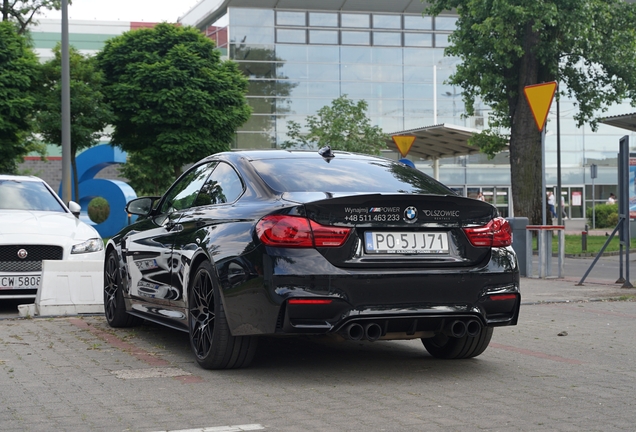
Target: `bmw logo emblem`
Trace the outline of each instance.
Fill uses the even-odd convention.
[[[416,221],[418,212],[416,208],[412,206],[410,206],[405,209],[404,214],[404,220],[409,223],[412,223]]]

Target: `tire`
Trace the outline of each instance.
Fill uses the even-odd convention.
[[[431,338],[422,339],[423,344],[427,351],[434,357],[444,359],[465,359],[475,357],[483,353],[488,346],[493,333],[493,327],[483,327],[481,332],[477,336],[473,337],[466,335],[460,338],[451,337],[441,333]]]
[[[119,262],[117,254],[114,250],[111,250],[106,259],[104,267],[104,311],[107,322],[112,327],[120,328],[125,327],[132,327],[143,323],[142,319],[131,315],[126,312],[122,290],[121,279],[119,268]]]
[[[190,342],[191,347],[198,363],[203,369],[229,369],[247,367],[255,355],[257,340],[257,336],[232,336],[230,333],[213,267],[208,261],[204,261],[197,269],[189,284],[188,305],[188,319]]]

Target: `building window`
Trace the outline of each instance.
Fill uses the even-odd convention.
[[[373,28],[392,29],[401,29],[402,25],[401,24],[401,15],[383,15],[373,14]]]
[[[308,46],[308,56],[309,62],[328,63],[333,63],[338,64],[340,61],[340,48],[332,46]]]
[[[293,43],[306,44],[306,30],[281,29],[277,29],[276,32],[277,43]]]
[[[338,31],[320,30],[309,30],[309,44],[323,44],[336,45],[339,43],[338,38]]]
[[[338,27],[338,14],[334,13],[327,13],[309,12],[309,25],[319,27]]]
[[[449,39],[448,41],[449,34],[445,34],[439,33],[435,35],[435,46],[438,47],[448,47],[449,45]]]
[[[345,31],[341,31],[342,45],[370,45],[370,32]]]
[[[230,29],[230,42],[235,42],[249,44],[269,44],[274,42],[274,27],[258,27],[252,26],[248,27],[242,26],[235,26]]]
[[[432,23],[432,17],[428,16],[412,15],[404,15],[404,28],[411,30],[433,30]]]
[[[274,27],[274,11],[265,9],[241,8],[229,8],[229,24],[230,28],[237,25],[242,26],[273,27]]]
[[[268,62],[249,62],[242,61],[238,62],[239,71],[240,70],[249,78],[264,78],[268,79],[275,78],[276,72],[275,73],[276,64]]]
[[[456,28],[457,17],[439,16],[435,18],[435,30],[448,31],[454,31]]]
[[[240,43],[230,44],[230,58],[238,61],[242,60],[255,61],[270,61],[275,59],[275,44],[255,45]],[[273,31],[272,33],[272,43],[274,38]]]
[[[373,32],[373,44],[377,46],[402,46],[401,33],[393,32]]]
[[[357,14],[341,13],[341,27],[366,28],[370,28],[370,16],[367,14]]]
[[[404,45],[414,47],[433,47],[433,35],[430,33],[404,33]]]
[[[276,24],[279,26],[306,26],[306,17],[304,12],[296,12],[278,11],[276,14]]]

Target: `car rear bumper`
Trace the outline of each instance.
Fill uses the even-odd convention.
[[[504,248],[479,267],[458,267],[447,269],[347,269],[331,267],[322,257],[303,253],[286,260],[266,258],[264,262],[272,265],[263,272],[263,292],[267,302],[257,302],[263,296],[239,286],[225,292],[226,314],[233,334],[309,334],[341,333],[352,324],[366,325],[377,324],[382,330],[382,338],[392,335],[396,338],[415,337],[422,332],[439,332],[456,319],[466,323],[477,321],[482,328],[517,324],[520,304],[519,274],[514,253]],[[246,302],[254,305],[249,317],[239,311],[245,310]],[[321,301],[317,303],[297,301],[303,299]]]
[[[330,283],[331,292],[319,289],[320,283],[315,283],[310,289],[298,290],[302,285],[293,282],[294,291],[279,290],[285,299],[282,303],[276,329],[276,333],[317,333],[338,332],[355,323],[365,326],[371,323],[378,324],[382,329],[382,336],[393,333],[416,334],[420,332],[437,332],[444,328],[448,321],[457,320],[467,323],[472,320],[477,320],[480,326],[498,327],[517,324],[520,302],[519,284],[511,280],[510,275],[498,283],[492,283],[493,275],[482,280],[478,277],[463,278],[459,275],[419,275],[416,279],[383,275],[374,281],[358,285],[354,278],[346,278],[341,281]],[[295,304],[293,299],[324,299],[330,302],[325,304]],[[365,296],[366,304],[359,301],[360,291],[366,291],[369,296]]]

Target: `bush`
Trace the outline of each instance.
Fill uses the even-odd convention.
[[[608,228],[615,227],[618,222],[618,204],[597,204],[594,209],[595,211],[595,224],[597,228]],[[589,206],[586,211],[586,217],[591,227],[592,224],[592,214],[593,208]]]
[[[96,197],[89,202],[88,209],[88,215],[91,221],[97,224],[104,222],[108,217],[110,212],[110,208],[108,202],[104,198],[100,197]]]

